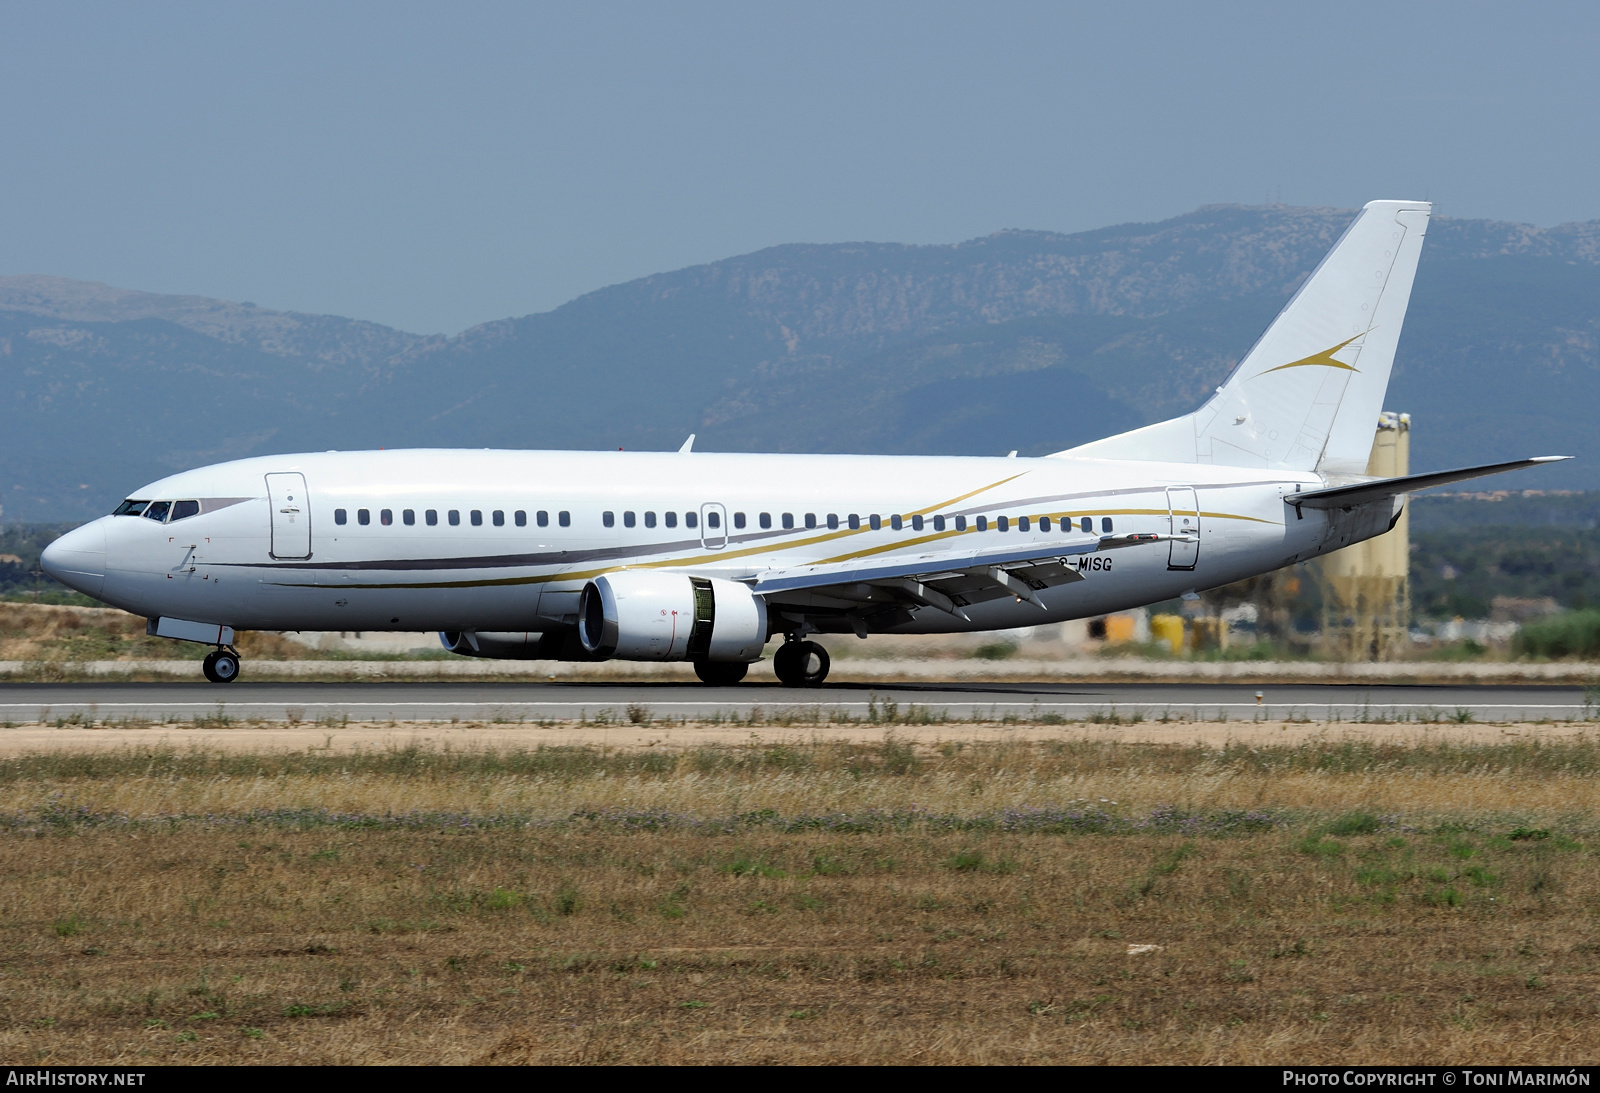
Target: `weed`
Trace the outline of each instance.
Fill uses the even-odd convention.
[[[1346,837],[1350,836],[1374,834],[1382,828],[1382,821],[1375,815],[1365,812],[1353,812],[1338,818],[1328,824],[1324,829],[1326,834]]]
[[[557,892],[552,902],[555,913],[560,916],[570,916],[578,914],[581,910],[583,905],[581,897],[577,890],[570,885],[564,885]]]
[[[63,938],[72,937],[82,933],[86,930],[88,925],[86,921],[76,914],[72,914],[53,923],[53,930],[56,935]]]

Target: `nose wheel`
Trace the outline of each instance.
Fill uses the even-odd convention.
[[[206,655],[202,664],[203,674],[212,683],[230,683],[237,679],[241,668],[240,659],[236,653],[229,649],[220,648]]]
[[[782,685],[794,687],[820,687],[827,675],[830,667],[830,659],[825,647],[815,642],[804,640],[790,640],[781,645],[773,657],[774,671]]]

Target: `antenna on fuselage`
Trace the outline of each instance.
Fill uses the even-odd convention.
[[[697,434],[691,433],[683,444],[679,450],[679,454],[690,454]]]

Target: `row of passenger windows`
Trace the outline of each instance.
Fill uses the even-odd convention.
[[[423,511],[423,522],[428,526],[439,525],[439,512],[433,508]],[[394,510],[385,508],[378,511],[379,524],[386,526],[394,524]],[[372,522],[371,510],[362,508],[355,511],[357,524],[365,526]],[[471,526],[481,526],[485,523],[483,510],[469,510],[468,519]],[[461,510],[446,510],[446,521],[449,526],[459,526],[462,521]],[[506,513],[502,510],[492,510],[489,521],[496,527],[506,525]],[[516,510],[512,515],[514,526],[525,527],[529,523],[526,510]],[[401,522],[406,526],[416,525],[416,511],[408,508],[401,511]],[[541,509],[534,514],[536,526],[549,527],[550,513]],[[348,511],[337,507],[334,511],[334,524],[343,525],[348,524]],[[567,527],[571,525],[570,511],[560,511],[556,514],[558,526]]]
[[[886,524],[893,530],[923,531],[929,524],[936,533],[953,526],[955,531],[967,531],[969,524],[967,516],[880,515],[828,514],[821,520],[830,531],[844,526],[856,531],[864,525],[878,531]],[[1013,519],[1017,530],[1068,531],[1094,532],[1093,517],[1063,518],[1021,516]],[[638,525],[638,513],[626,509],[622,514],[622,525],[630,529]],[[1012,530],[1013,517],[994,517],[994,529],[1003,532]],[[668,528],[678,527],[679,514],[670,510],[661,515],[661,523]],[[378,509],[378,522],[385,527],[394,523],[393,509]],[[429,509],[423,511],[423,521],[428,527],[439,524],[439,510]],[[356,509],[356,524],[366,526],[372,522],[371,509]],[[720,529],[720,513],[711,510],[705,514],[707,528]],[[656,528],[658,521],[657,512],[645,510],[642,522],[645,528]],[[972,519],[976,531],[987,531],[991,529],[990,517],[978,516]],[[471,526],[484,525],[483,510],[468,510],[468,521]],[[524,528],[529,523],[526,510],[512,512],[513,525]],[[492,526],[505,526],[506,512],[494,509],[489,515]],[[796,528],[796,514],[781,513],[779,518],[783,529]],[[696,528],[698,514],[691,510],[682,514],[684,528]],[[731,520],[735,529],[747,528],[747,514],[735,511]],[[416,510],[406,509],[401,510],[401,522],[408,526],[416,524]],[[461,525],[461,511],[451,509],[445,513],[448,526]],[[773,528],[773,514],[762,512],[757,518],[760,529]],[[819,528],[819,517],[814,512],[803,515],[805,529]],[[550,513],[541,509],[534,514],[536,526],[549,526]],[[558,527],[570,527],[571,513],[564,510],[556,513]],[[1100,518],[1100,532],[1109,534],[1115,529],[1112,517]],[[334,524],[345,525],[348,521],[347,509],[334,509]],[[602,512],[602,524],[608,528],[616,526],[616,512]],[[177,502],[181,506],[194,502]]]

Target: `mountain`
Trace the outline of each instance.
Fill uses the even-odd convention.
[[[1013,230],[954,245],[845,244],[783,246],[601,289],[549,312],[489,323],[451,338],[418,336],[355,320],[281,312],[199,297],[159,296],[46,276],[0,277],[0,373],[13,395],[0,408],[0,502],[8,519],[86,519],[146,481],[191,465],[271,451],[418,445],[673,449],[692,431],[701,450],[1043,453],[1189,410],[1222,380],[1355,214],[1349,209],[1211,206],[1171,220],[1069,235]],[[1550,227],[1437,218],[1430,229],[1387,404],[1413,413],[1415,470],[1547,452],[1588,457],[1538,474],[1542,487],[1600,488],[1600,437],[1588,424],[1600,392],[1600,222]]]

